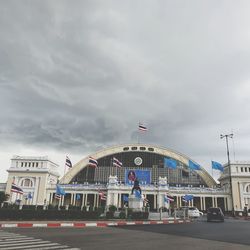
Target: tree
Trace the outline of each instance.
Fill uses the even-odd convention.
[[[8,200],[9,196],[9,195],[4,192],[0,191],[0,204],[7,200]]]

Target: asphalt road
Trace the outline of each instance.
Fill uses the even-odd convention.
[[[200,220],[193,223],[184,224],[160,225],[144,225],[100,228],[96,227],[90,228],[16,228],[2,228],[0,231],[0,249],[75,249],[106,250],[117,249],[121,250],[136,249],[150,250],[167,249],[175,249],[196,250],[194,249],[211,250],[223,249],[232,250],[250,250],[250,221],[240,221],[227,219],[224,223],[210,223]],[[18,240],[25,243],[15,246],[15,242]],[[25,238],[29,238],[28,245],[26,245]],[[35,241],[39,239],[43,242]],[[4,239],[3,235],[6,235]],[[10,239],[10,245],[8,239]]]

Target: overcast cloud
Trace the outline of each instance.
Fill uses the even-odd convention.
[[[232,160],[250,160],[250,1],[242,1],[191,1],[100,1],[27,1],[0,1],[0,132],[1,182],[6,181],[11,155],[47,155],[64,168],[65,153],[73,159],[73,163],[101,148],[116,144],[137,142],[137,127],[139,121],[143,122],[150,130],[141,137],[141,142],[154,144],[173,149],[187,155],[209,170],[211,159],[226,163],[226,143],[218,137],[222,133],[234,133],[234,140],[230,140],[230,151]]]

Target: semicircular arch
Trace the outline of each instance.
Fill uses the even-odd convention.
[[[113,155],[115,154],[124,152],[124,148],[126,148],[129,150],[125,152],[127,152],[131,151],[132,152],[140,151],[140,148],[146,148],[146,152],[152,153],[152,149],[153,149],[153,153],[159,154],[168,157],[172,158],[182,163],[187,166],[188,166],[190,160],[195,163],[197,163],[187,156],[176,151],[161,147],[157,146],[150,145],[144,144],[126,144],[124,145],[120,145],[107,148],[104,149],[90,155],[82,159],[77,163],[61,178],[60,183],[62,184],[66,184],[70,182],[78,173],[89,165],[89,156],[90,156],[97,160],[103,157]],[[212,187],[216,185],[217,184],[216,182],[202,166],[200,170],[196,171],[199,176],[204,180],[208,187]],[[131,148],[138,148],[138,150],[131,150]]]

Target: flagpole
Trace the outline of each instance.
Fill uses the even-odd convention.
[[[112,157],[110,160],[110,175],[114,174],[113,173],[112,168]]]
[[[139,121],[138,128],[137,135],[138,145],[139,143],[139,138],[140,132],[139,127],[140,123]]]
[[[89,165],[87,166],[86,175],[86,183],[88,179],[88,175]]]

